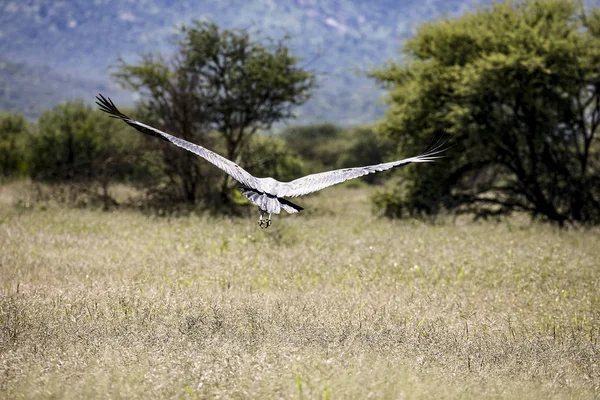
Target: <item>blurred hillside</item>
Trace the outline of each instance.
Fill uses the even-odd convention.
[[[68,98],[85,98],[99,90],[107,91],[108,85],[101,80],[86,79],[82,77],[71,76],[67,74],[61,74],[46,66],[29,65],[21,62],[14,62],[0,58],[0,110],[20,113],[29,118],[36,118],[43,111]]]
[[[320,87],[309,102],[298,111],[301,122],[330,121],[346,125],[372,121],[382,113],[379,101],[381,94],[372,80],[360,75],[366,70],[395,56],[401,42],[412,34],[412,30],[421,22],[445,15],[457,15],[486,0],[399,0],[362,1],[358,0],[229,0],[179,1],[174,3],[163,0],[144,0],[133,2],[110,0],[73,0],[67,1],[32,0],[28,1],[7,1],[0,3],[0,53],[5,61],[0,61],[0,110],[17,111],[35,118],[42,109],[65,99],[81,97],[91,100],[99,90],[117,99],[131,103],[134,99],[109,80],[109,69],[119,55],[130,61],[143,52],[154,51],[169,52],[176,26],[189,23],[193,19],[205,19],[213,21],[225,28],[240,27],[260,30],[264,36],[280,38],[287,34],[293,36],[290,44],[296,54],[304,59],[306,64],[318,73]]]

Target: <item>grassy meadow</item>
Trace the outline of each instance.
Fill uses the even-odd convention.
[[[0,186],[0,398],[81,399],[127,398],[222,399],[269,398],[301,399],[432,398],[524,398],[528,399],[595,398],[600,396],[600,230],[562,230],[516,217],[501,223],[446,218],[431,224],[411,220],[393,221],[372,216],[368,189],[336,187],[297,201],[307,209],[298,215],[277,215],[268,230],[258,228],[257,217],[231,218],[204,216],[159,217],[132,210],[111,211],[69,208],[52,203],[28,203],[26,185],[12,184]]]

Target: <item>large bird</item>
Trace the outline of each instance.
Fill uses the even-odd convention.
[[[160,138],[195,154],[207,160],[228,174],[244,186],[238,188],[242,194],[259,208],[260,214],[258,223],[261,228],[268,228],[271,224],[271,215],[280,213],[282,209],[290,213],[295,213],[301,211],[302,207],[284,198],[305,195],[348,180],[415,162],[429,162],[439,158],[438,154],[446,150],[447,137],[441,137],[436,140],[418,156],[380,164],[361,167],[340,169],[331,171],[308,175],[289,182],[281,182],[270,177],[262,178],[255,177],[235,163],[203,147],[171,135],[133,119],[119,111],[110,98],[106,98],[100,94],[96,98],[98,107],[112,117],[120,119],[141,132],[153,136]],[[265,212],[268,216],[266,220],[262,219]]]

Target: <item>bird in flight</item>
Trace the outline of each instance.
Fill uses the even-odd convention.
[[[193,153],[205,159],[228,174],[242,185],[238,188],[245,197],[259,208],[260,214],[258,223],[261,228],[268,228],[271,224],[271,215],[280,213],[282,209],[290,213],[296,213],[304,209],[300,206],[284,198],[305,195],[345,181],[369,174],[386,170],[411,163],[422,162],[430,162],[440,158],[439,154],[448,149],[447,144],[449,137],[437,137],[420,155],[400,160],[374,165],[352,168],[347,168],[308,175],[289,182],[281,182],[270,177],[260,178],[253,176],[234,162],[223,157],[201,146],[176,137],[133,119],[119,111],[110,98],[106,98],[100,94],[96,97],[98,106],[111,117],[119,119],[141,132],[164,140]],[[267,217],[263,219],[265,212]]]

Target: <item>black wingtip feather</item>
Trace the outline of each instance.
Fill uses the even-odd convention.
[[[108,113],[110,117],[115,118],[126,120],[131,118],[121,112],[112,101],[109,97],[105,98],[101,93],[96,96],[96,103],[101,111]]]
[[[144,125],[134,120],[119,110],[109,97],[105,97],[101,94],[96,95],[96,103],[99,107],[100,110],[109,114],[109,117],[114,118],[120,119],[142,133],[162,139],[162,140],[170,142],[170,140],[161,134],[161,132],[150,127]]]

